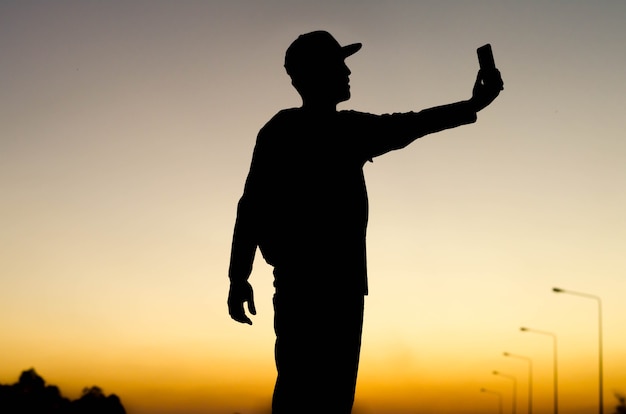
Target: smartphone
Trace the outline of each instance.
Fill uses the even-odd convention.
[[[496,68],[491,46],[490,44],[485,44],[477,49],[477,53],[480,67],[483,70],[490,70]]]

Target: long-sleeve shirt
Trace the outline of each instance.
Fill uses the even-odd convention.
[[[456,126],[476,122],[476,113],[469,102],[460,102],[417,112],[377,115],[353,111],[320,113],[301,108],[281,110],[259,132],[243,194],[239,201],[232,245],[229,276],[232,281],[245,280],[250,275],[257,245],[266,261],[275,268],[276,288],[283,286],[307,287],[314,286],[367,294],[366,231],[368,216],[368,202],[363,170],[365,162],[390,151],[404,147],[419,137]]]

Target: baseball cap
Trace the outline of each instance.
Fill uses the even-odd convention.
[[[362,43],[356,43],[344,46],[341,46],[335,38],[329,32],[320,30],[300,35],[288,48],[285,55],[285,61],[284,65],[289,75],[304,71],[312,67],[317,66],[326,62],[333,62],[338,59],[342,60],[355,53],[362,48]]]

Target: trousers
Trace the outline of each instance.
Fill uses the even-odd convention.
[[[317,413],[340,414],[350,414],[354,400],[360,352],[363,320],[364,298],[360,293],[342,293],[325,290],[313,292],[309,289],[284,289],[277,286],[274,298],[274,327],[276,335],[275,352],[277,374],[272,403],[272,414],[307,414]]]

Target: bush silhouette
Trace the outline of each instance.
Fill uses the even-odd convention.
[[[106,397],[101,388],[94,386],[83,389],[82,395],[78,400],[72,401],[62,396],[58,387],[53,385],[47,385],[42,377],[37,374],[35,370],[31,368],[22,372],[17,383],[10,385],[0,385],[0,412],[4,414],[127,414],[119,398],[114,393]]]

